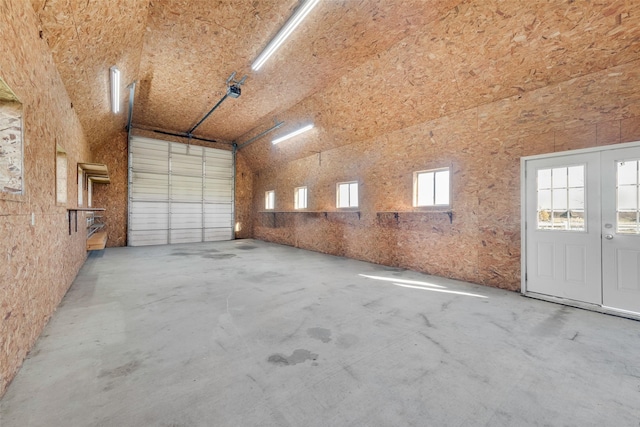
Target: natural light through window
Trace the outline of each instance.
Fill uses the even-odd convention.
[[[67,154],[63,148],[57,145],[56,150],[56,203],[59,205],[65,205],[67,201],[67,173],[68,167]]]
[[[450,200],[450,173],[449,168],[442,168],[442,169],[414,172],[414,199],[413,203],[414,207],[433,206],[437,206],[444,207],[449,206]]]
[[[268,210],[273,210],[275,207],[275,191],[273,190],[269,190],[271,191],[266,191],[265,196],[265,209]]]
[[[623,234],[640,234],[640,160],[626,160],[617,162],[617,186],[616,190],[617,194],[617,204],[616,208],[617,212],[617,232]]]
[[[406,288],[422,290],[441,293],[474,297],[479,298],[488,298],[488,297],[478,294],[468,292],[452,290],[449,289],[445,286],[438,285],[427,282],[384,277],[380,276],[374,276],[362,274],[358,275],[365,278],[381,281],[388,282],[395,286]]]
[[[297,187],[294,191],[294,208],[297,209],[306,209],[307,207],[307,187]]]
[[[580,164],[575,166],[537,170],[537,229],[546,229],[572,231],[585,231],[585,166]]]
[[[342,183],[337,183],[337,208],[347,208],[358,207],[358,182],[346,182]]]

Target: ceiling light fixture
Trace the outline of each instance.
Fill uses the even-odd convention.
[[[301,134],[310,130],[315,126],[313,124],[309,124],[297,130],[278,138],[273,140],[272,143],[274,145],[291,138]]]
[[[111,108],[112,112],[117,114],[120,110],[120,70],[115,66],[110,67],[110,84],[111,104]]]
[[[306,0],[293,14],[287,21],[277,34],[268,44],[252,65],[252,69],[256,71],[260,69],[271,55],[276,51],[308,14],[319,2],[319,0]]]

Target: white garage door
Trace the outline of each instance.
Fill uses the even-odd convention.
[[[223,150],[189,145],[133,136],[130,141],[129,160],[129,219],[128,242],[129,246],[135,246],[229,240],[233,238],[234,173],[232,152]]]

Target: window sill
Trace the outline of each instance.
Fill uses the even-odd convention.
[[[10,193],[0,192],[0,201],[13,202],[23,203],[27,201],[28,200],[26,194],[22,193],[23,194],[16,194]]]

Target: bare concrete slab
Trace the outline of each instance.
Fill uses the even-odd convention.
[[[640,418],[640,322],[529,299],[515,293],[252,240],[154,247],[108,249],[91,255],[0,404],[1,427],[50,426],[412,426],[638,426]]]

